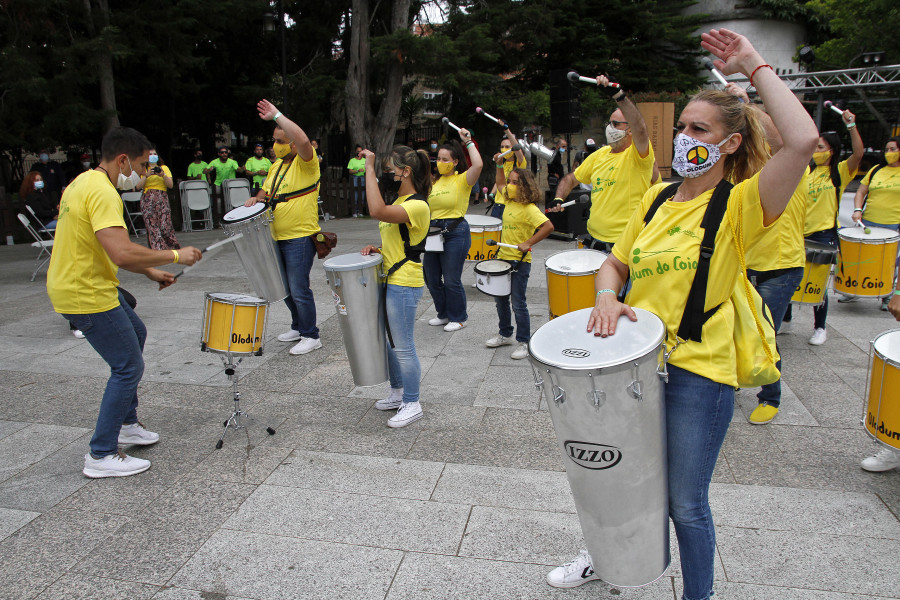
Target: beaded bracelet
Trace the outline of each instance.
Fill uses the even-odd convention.
[[[753,77],[759,69],[766,68],[766,67],[774,71],[774,69],[771,65],[767,64],[762,64],[753,70],[753,71],[749,77],[749,79],[750,85],[755,87],[755,84],[753,82]]]

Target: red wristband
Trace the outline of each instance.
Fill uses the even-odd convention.
[[[763,64],[754,69],[753,72],[750,74],[749,79],[750,85],[755,87],[753,81],[753,77],[759,69],[766,68],[766,67],[773,70],[774,73],[774,69],[771,65],[767,64]]]

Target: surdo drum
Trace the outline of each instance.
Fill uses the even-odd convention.
[[[277,244],[272,235],[270,224],[273,219],[272,212],[264,203],[258,203],[250,207],[242,206],[230,211],[224,215],[222,225],[225,235],[232,236],[242,232],[242,237],[235,241],[235,248],[255,292],[269,302],[281,301],[288,296],[288,291],[284,267]]]
[[[863,419],[864,426],[871,437],[885,445],[900,450],[900,328],[880,334],[872,341],[870,352],[871,356],[867,390],[867,399]]]
[[[875,298],[889,296],[893,290],[893,277],[900,238],[898,232],[884,228],[872,227],[867,235],[862,227],[847,227],[839,230],[840,254],[834,278],[834,290],[846,296]]]
[[[265,338],[267,304],[266,300],[242,294],[214,293],[206,293],[201,335],[201,350],[231,356],[262,355]]]
[[[836,248],[824,243],[806,240],[805,245],[806,260],[804,270],[803,278],[797,287],[791,299],[792,303],[803,304],[821,305],[824,300],[832,265],[837,252]]]
[[[594,281],[595,276],[608,255],[599,251],[587,249],[576,249],[555,253],[546,259],[545,264],[549,302],[549,311],[551,319],[576,310],[593,307],[596,299]]]
[[[636,307],[637,322],[621,316],[615,334],[603,339],[585,330],[592,309],[583,309],[560,316],[539,328],[529,342],[529,358],[535,373],[535,384],[541,389],[549,409],[584,536],[597,576],[614,586],[633,587],[650,584],[663,574],[670,563],[667,484],[667,458],[663,379],[667,377],[664,359],[665,326],[656,315]]]
[[[499,242],[501,238],[502,224],[501,219],[487,216],[475,215],[470,215],[466,214],[465,219],[468,223],[470,228],[471,244],[466,260],[471,261],[480,261],[496,257],[499,247],[490,247],[484,242],[488,239],[492,239]]]

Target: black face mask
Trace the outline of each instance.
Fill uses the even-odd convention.
[[[396,195],[399,193],[399,189],[402,183],[402,180],[395,180],[393,171],[388,171],[381,174],[379,181],[380,185],[384,192]]]

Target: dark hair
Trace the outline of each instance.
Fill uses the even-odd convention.
[[[458,160],[457,173],[463,173],[469,168],[468,158],[461,144],[458,140],[453,139],[443,144],[438,150],[447,150],[450,154],[452,160]]]
[[[161,156],[159,155],[158,150],[156,146],[151,144],[150,148],[148,149],[157,151],[157,155],[158,159],[157,164],[159,166],[165,165],[165,163]]]
[[[229,150],[228,146],[224,146],[224,145],[217,148],[217,153],[222,151],[223,150],[229,151]]]
[[[384,163],[385,166],[399,169],[410,168],[412,172],[412,181],[414,188],[418,194],[428,197],[432,186],[430,157],[426,151],[416,150],[404,145],[395,145]]]
[[[124,127],[116,127],[109,130],[103,138],[101,145],[101,156],[102,160],[107,161],[113,160],[118,156],[125,153],[130,159],[139,157],[146,151],[152,148],[152,145],[144,135],[132,128]]]
[[[841,179],[838,165],[842,151],[842,143],[838,134],[834,131],[821,132],[820,136],[831,149],[832,155],[829,163],[830,179],[838,197],[838,203],[840,200]],[[811,159],[809,172],[814,171],[817,165],[814,160]]]
[[[19,196],[21,201],[24,201],[29,194],[34,191],[34,183],[37,177],[41,174],[36,171],[30,171],[25,177],[20,188]]]
[[[892,136],[885,144],[886,147],[887,143],[893,142],[898,145],[899,148],[900,146],[900,136]]]
[[[514,168],[510,173],[516,172],[519,176],[518,183],[518,193],[516,198],[508,200],[524,204],[537,204],[540,200],[542,195],[532,173],[529,169]]]

